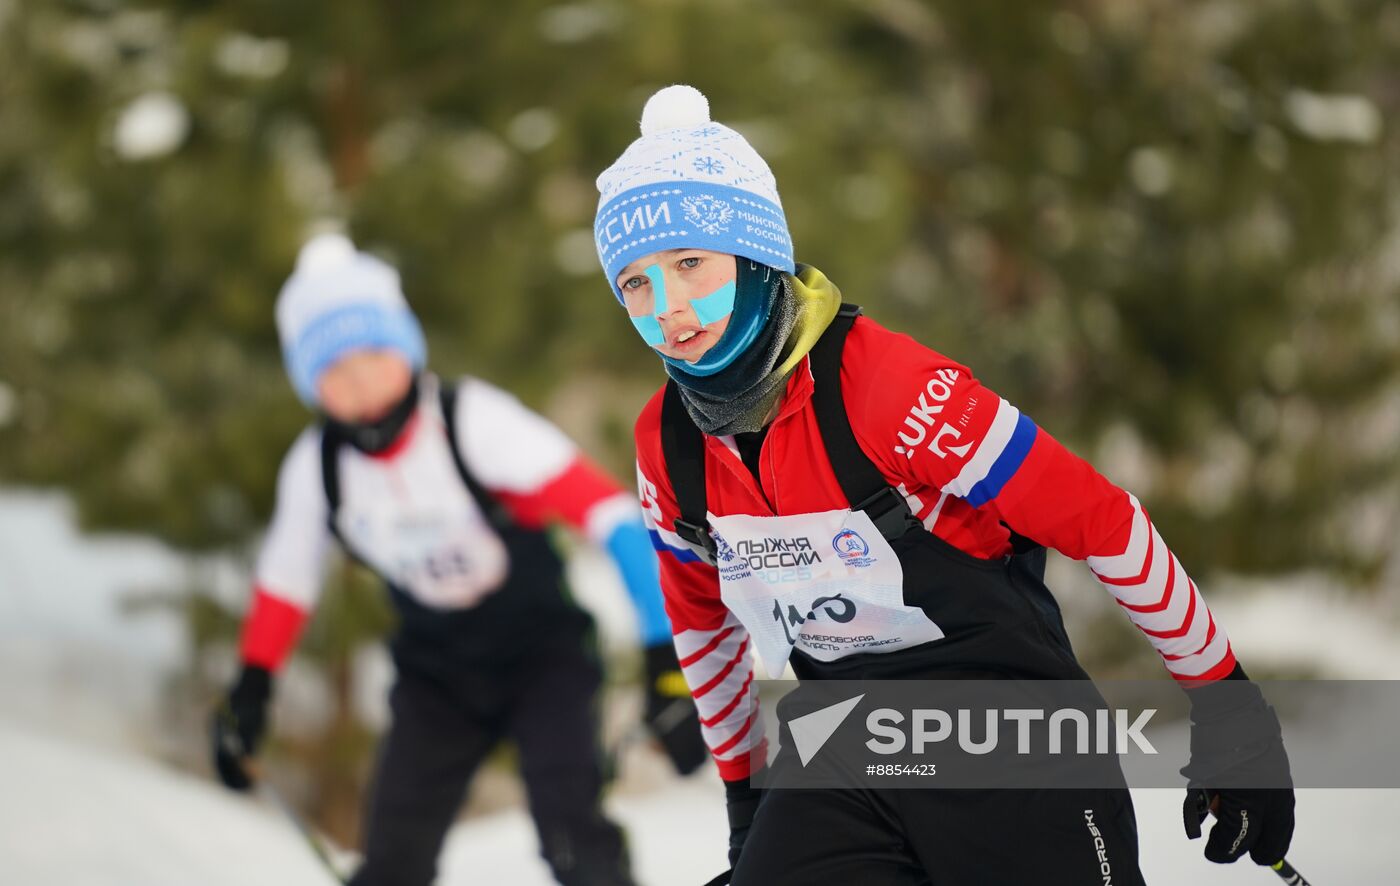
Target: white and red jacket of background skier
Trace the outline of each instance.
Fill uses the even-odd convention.
[[[635,606],[644,645],[665,641],[670,635],[656,575],[657,565],[633,496],[583,456],[563,432],[507,393],[483,381],[469,378],[459,383],[456,402],[459,452],[469,471],[521,526],[538,528],[557,521],[567,524],[611,553]],[[240,653],[245,663],[275,670],[285,662],[321,592],[327,551],[332,539],[322,475],[319,430],[311,427],[294,442],[279,471],[276,510],[256,564],[254,597],[243,627]],[[455,515],[468,530],[451,538],[466,549],[463,554],[499,546],[493,538],[473,537],[471,533],[494,533],[465,487],[452,460],[446,428],[434,395],[425,395],[399,438],[386,451],[369,456],[345,444],[338,451],[342,504],[336,518],[343,532],[384,519],[384,514],[432,526],[442,514]],[[402,552],[392,550],[394,534],[368,532],[357,537],[356,550],[374,565],[402,562]],[[410,572],[405,591],[416,595]]]
[[[1227,675],[1236,664],[1226,633],[1215,622],[1198,589],[1156,531],[1138,500],[1100,475],[1004,399],[980,384],[966,367],[862,316],[856,320],[845,345],[841,374],[844,404],[861,449],[906,499],[926,529],[971,555],[995,559],[1010,552],[1008,527],[1075,560],[1086,560],[1097,578],[1161,655],[1169,672],[1180,681],[1213,681]],[[656,394],[639,417],[636,431],[640,491],[645,519],[661,563],[661,582],[680,662],[700,712],[703,732],[724,780],[740,780],[748,776],[750,753],[764,741],[756,711],[743,701],[753,677],[747,631],[721,601],[717,570],[694,555],[673,531],[678,512],[660,443],[661,393]],[[811,402],[812,377],[806,360],[792,373],[777,418],[770,424],[760,457],[761,493],[730,438],[705,437],[707,506],[714,515],[780,515],[821,512],[849,506],[826,457]]]

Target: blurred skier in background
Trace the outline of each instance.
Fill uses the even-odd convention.
[[[213,720],[215,765],[222,782],[243,791],[253,783],[246,765],[264,735],[275,674],[289,656],[320,593],[327,550],[333,540],[384,580],[400,621],[389,645],[398,676],[389,697],[393,720],[381,747],[366,816],[363,863],[351,882],[359,886],[426,886],[434,879],[439,851],[476,768],[503,737],[515,742],[544,859],[565,886],[622,886],[632,883],[623,834],[599,809],[603,778],[595,712],[601,678],[590,617],[569,598],[561,562],[545,535],[551,524],[566,524],[609,552],[635,605],[645,649],[648,723],[680,773],[693,771],[706,757],[693,703],[684,689],[658,584],[656,559],[634,499],[581,453],[559,429],[503,391],[470,376],[448,384],[427,371],[425,339],[393,268],[336,234],[309,241],[277,300],[276,317],[288,372],[299,398],[322,418],[295,441],[280,468],[275,514],[258,558],[253,599],[241,634],[241,673]]]
[[[1107,480],[957,362],[860,314],[819,269],[797,263],[774,177],[760,154],[735,130],[711,120],[706,97],[689,86],[670,86],[650,98],[641,116],[641,134],[601,176],[594,238],[613,296],[671,377],[637,419],[636,440],[643,513],[661,556],[662,583],[683,669],[701,711],[703,732],[727,787],[733,884],[1027,884],[1141,883],[1135,816],[1127,787],[1077,790],[911,790],[868,788],[758,791],[749,778],[765,760],[763,728],[751,699],[751,646],[774,679],[790,664],[801,681],[966,678],[1086,681],[1043,575],[1047,546],[1086,562],[1191,698],[1192,748],[1185,819],[1188,836],[1199,836],[1208,807],[1218,812],[1204,854],[1215,862],[1282,860],[1294,828],[1294,798],[1278,718],[1236,660],[1226,633],[1135,497]],[[798,769],[791,742],[786,742],[772,766]],[[809,551],[800,568],[783,569],[783,553]],[[751,560],[735,552],[775,552]],[[1086,844],[1085,817],[1097,826]]]

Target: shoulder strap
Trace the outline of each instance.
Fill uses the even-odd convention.
[[[887,539],[896,539],[918,523],[903,496],[887,482],[884,476],[861,449],[850,424],[841,389],[840,369],[845,340],[861,310],[858,305],[844,304],[811,352],[811,364],[814,379],[813,408],[830,464],[852,510],[865,510],[875,525]]]
[[[677,500],[679,515],[674,522],[676,534],[699,556],[711,565],[717,564],[716,545],[708,528],[703,435],[685,409],[675,380],[668,380],[662,404],[661,437],[664,459],[672,488]]]
[[[322,483],[328,507],[327,518],[332,532],[338,535],[336,524],[336,516],[341,503],[341,494],[339,478],[338,450],[341,442],[329,425],[323,424],[321,428],[320,455]]]
[[[364,565],[369,565],[356,551],[342,534],[337,521],[338,511],[342,502],[338,453],[343,440],[328,424],[323,423],[321,429],[320,455],[322,482],[327,504],[326,524],[331,536],[338,541],[347,555],[352,559]]]
[[[462,457],[459,445],[460,434],[457,424],[457,383],[442,381],[439,387],[440,408],[444,419],[451,455],[458,473],[468,491],[476,501],[493,527],[499,531],[511,527],[514,523],[500,502],[483,487],[470,471]]]

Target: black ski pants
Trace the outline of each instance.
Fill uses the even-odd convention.
[[[623,834],[599,809],[603,781],[593,705],[602,679],[595,658],[579,644],[516,663],[516,667],[434,668],[432,672],[402,668],[390,695],[393,723],[382,745],[367,810],[364,863],[351,881],[352,886],[428,886],[433,880],[445,835],[460,810],[472,775],[501,738],[510,738],[516,745],[543,856],[563,886],[632,886]]]
[[[771,790],[764,795],[731,881],[732,886],[818,886],[856,883],[871,886],[1141,886],[1136,826],[1131,799],[1126,789],[1084,790],[969,790],[844,788]]]

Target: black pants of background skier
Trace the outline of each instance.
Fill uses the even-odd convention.
[[[399,664],[399,675],[390,697],[393,723],[381,749],[367,812],[364,864],[351,880],[352,886],[427,886],[433,881],[445,835],[461,808],[471,778],[493,748],[504,738],[515,743],[543,856],[563,886],[631,886],[623,833],[600,812],[603,779],[593,706],[601,679],[596,660],[576,644],[566,644],[555,652],[520,659],[512,666],[462,668],[449,675],[436,667],[430,673]]]

